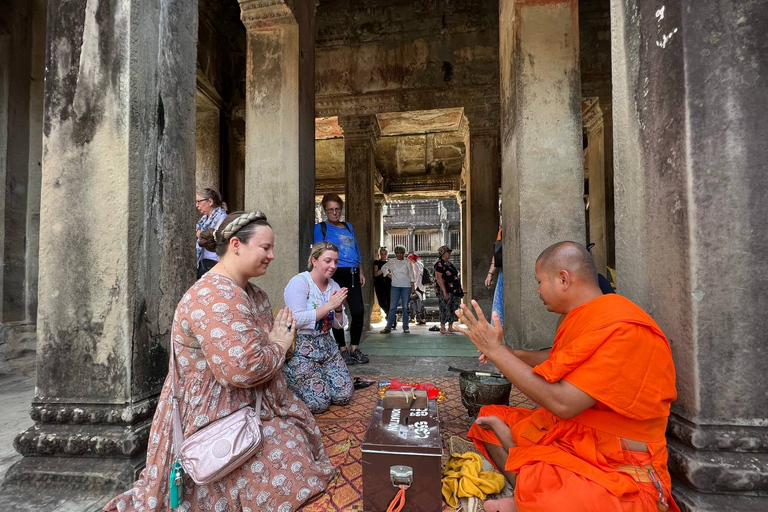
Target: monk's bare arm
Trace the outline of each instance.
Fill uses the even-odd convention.
[[[596,401],[587,394],[564,380],[553,383],[547,381],[539,375],[533,372],[532,367],[527,362],[516,356],[515,352],[503,346],[488,347],[485,353],[488,358],[513,385],[535,402],[561,418],[570,418],[593,406]]]
[[[549,355],[550,349],[543,350],[537,350],[533,351],[525,350],[513,350],[511,351],[515,356],[523,361],[531,367],[537,366],[542,363],[547,359]]]
[[[594,405],[596,401],[590,396],[574,386],[563,380],[551,384],[534,372],[530,363],[517,355],[520,351],[514,351],[503,345],[503,332],[497,318],[493,327],[488,323],[476,302],[472,301],[475,315],[464,304],[456,312],[461,323],[465,324],[466,328],[459,328],[472,342],[480,352],[486,356],[512,384],[537,403],[558,416],[564,418],[570,418]],[[541,358],[543,354],[533,352],[531,357]]]

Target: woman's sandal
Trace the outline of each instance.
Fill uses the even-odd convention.
[[[358,377],[354,377],[353,388],[356,389],[360,389],[365,388],[373,384],[374,384],[375,381],[367,380],[362,380]]]
[[[436,332],[440,331],[440,327],[436,325],[431,327],[427,330],[434,332]]]

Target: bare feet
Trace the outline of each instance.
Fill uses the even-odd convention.
[[[475,419],[475,424],[482,428],[492,430],[504,449],[508,450],[514,446],[514,442],[511,433],[510,427],[500,418],[496,416],[482,416]]]
[[[513,498],[504,498],[497,500],[488,500],[484,503],[483,507],[486,512],[516,512],[516,509]]]

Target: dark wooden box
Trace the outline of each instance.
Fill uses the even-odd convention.
[[[442,512],[441,479],[442,474],[441,459],[443,451],[442,440],[439,429],[439,419],[436,401],[430,400],[427,409],[384,409],[380,399],[362,442],[363,501],[364,511],[385,512],[399,489],[392,484],[389,470],[394,466],[410,466],[413,471],[413,481],[406,493],[406,503],[403,512]]]

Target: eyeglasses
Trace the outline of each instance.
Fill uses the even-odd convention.
[[[341,212],[341,208],[329,208],[325,209],[326,212],[335,213]]]
[[[198,204],[205,201],[209,200],[211,198],[206,198],[208,199],[202,199],[194,201],[197,203],[195,204]]]

